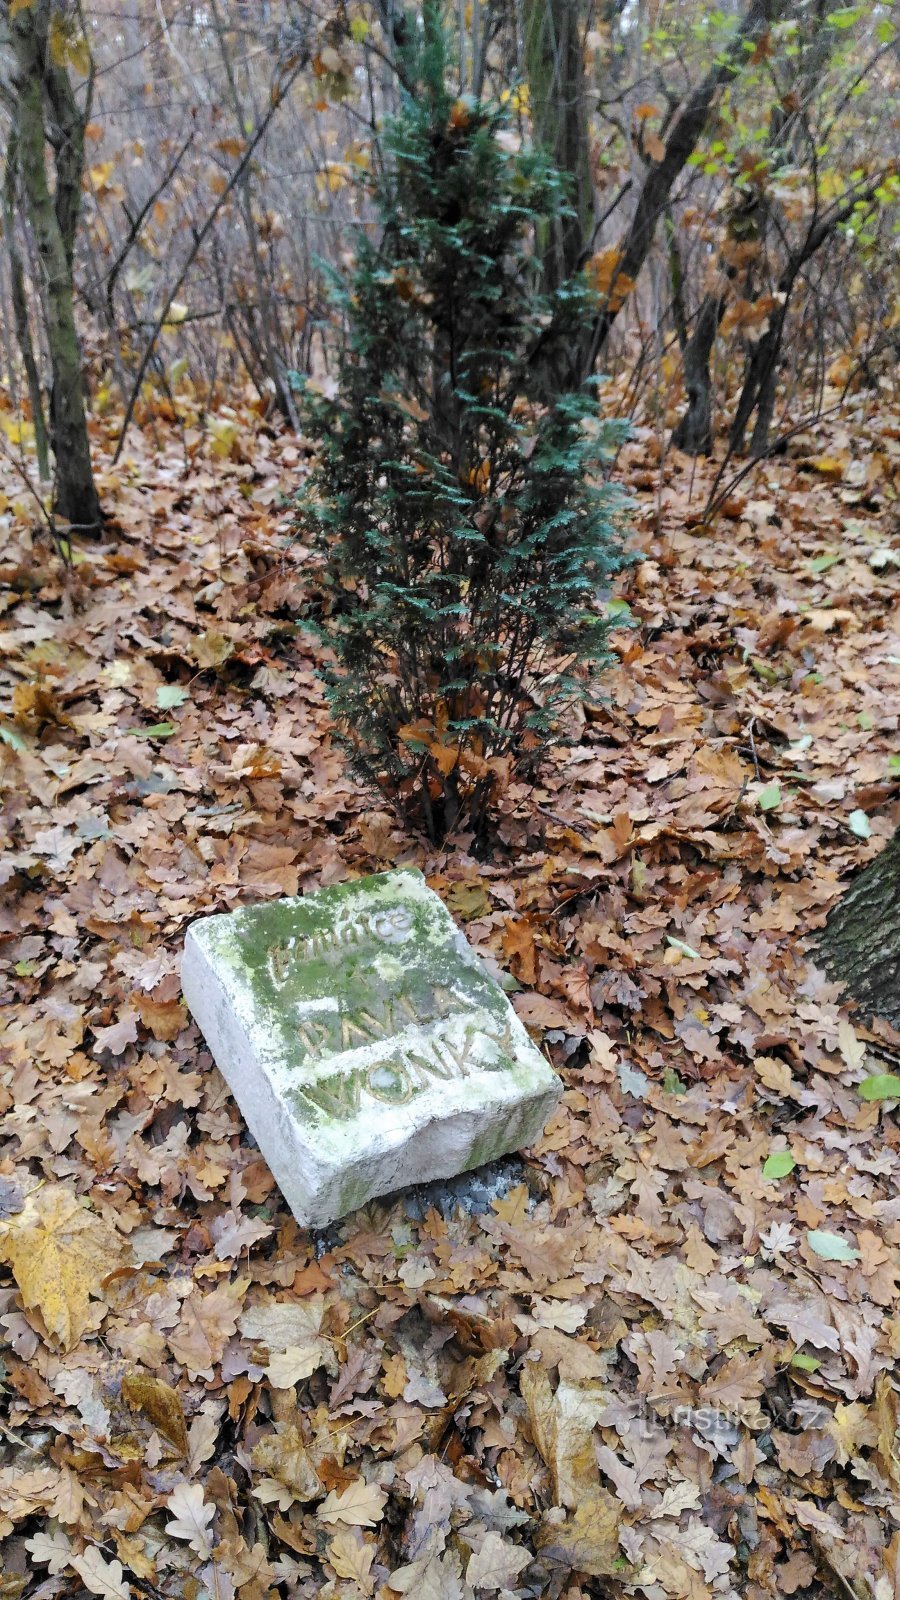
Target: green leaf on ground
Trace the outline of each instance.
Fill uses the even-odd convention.
[[[166,710],[177,708],[188,699],[188,691],[177,685],[164,684],[159,686],[156,691],[156,704],[159,709]]]
[[[10,747],[20,753],[25,751],[27,748],[26,742],[16,730],[8,725],[0,725],[0,739]]]
[[[695,950],[689,945],[675,936],[667,935],[666,939],[669,946],[677,950],[681,953],[692,959],[702,959],[701,953]]]
[[[776,781],[764,787],[757,796],[757,802],[760,808],[765,811],[775,809],[780,805],[782,798],[780,784]]]
[[[795,1160],[789,1151],[777,1151],[768,1156],[762,1168],[762,1175],[764,1179],[773,1180],[787,1176],[796,1166]]]
[[[900,1099],[900,1075],[890,1073],[873,1075],[866,1078],[857,1086],[860,1097],[867,1101],[877,1101],[891,1099]]]
[[[808,1230],[806,1236],[810,1248],[823,1260],[835,1262],[851,1262],[859,1259],[860,1252],[838,1235],[824,1230]]]
[[[176,731],[174,723],[168,722],[161,722],[145,727],[133,727],[125,730],[126,734],[142,738],[168,738]]]

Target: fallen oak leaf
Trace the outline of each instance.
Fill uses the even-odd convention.
[[[122,1563],[115,1558],[107,1562],[98,1547],[90,1546],[79,1556],[70,1555],[68,1564],[77,1573],[87,1591],[103,1600],[131,1600],[131,1585],[125,1578]]]
[[[339,1492],[331,1490],[318,1509],[319,1520],[327,1524],[342,1523],[354,1526],[374,1527],[382,1517],[387,1495],[377,1484],[368,1484],[361,1477]]]
[[[251,1457],[253,1468],[267,1475],[253,1489],[255,1496],[266,1504],[277,1499],[280,1511],[287,1511],[295,1501],[306,1502],[320,1498],[324,1487],[315,1470],[299,1428],[294,1423],[277,1423],[274,1432],[263,1437],[254,1446]]]
[[[275,1355],[264,1369],[266,1376],[274,1389],[291,1389],[307,1378],[322,1365],[324,1359],[320,1351],[311,1345],[300,1347],[292,1347]]]
[[[545,1366],[526,1361],[519,1374],[520,1390],[527,1406],[529,1423],[535,1446],[552,1473],[554,1497],[559,1504],[573,1509],[593,1493],[598,1483],[598,1466],[592,1434],[607,1401],[603,1385],[588,1382],[574,1383],[561,1380],[554,1394]]]
[[[236,647],[234,640],[214,629],[209,629],[193,639],[191,652],[198,667],[202,670],[217,668],[233,655]]]
[[[109,1050],[112,1055],[121,1055],[130,1043],[136,1043],[138,1019],[136,1012],[128,1012],[120,1017],[119,1021],[108,1026],[100,1027],[92,1027],[95,1051]]]
[[[266,1348],[270,1360],[261,1362],[273,1387],[287,1390],[302,1381],[323,1365],[333,1377],[339,1371],[331,1343],[320,1333],[325,1313],[324,1295],[315,1294],[300,1302],[277,1302],[252,1306],[244,1311],[239,1322],[241,1334]]]
[[[101,1281],[119,1264],[126,1246],[116,1231],[62,1183],[32,1191],[22,1210],[0,1227],[0,1258],[9,1262],[27,1309],[38,1308],[49,1333],[68,1351],[74,1347],[91,1321],[90,1296],[100,1296]]]
[[[205,1560],[211,1555],[213,1543],[210,1525],[215,1513],[215,1506],[205,1503],[202,1485],[182,1482],[170,1494],[166,1503],[173,1516],[166,1526],[166,1532],[176,1538],[185,1540],[196,1554]]]
[[[240,1309],[240,1302],[249,1280],[244,1279],[219,1284],[210,1294],[202,1295],[196,1285],[182,1303],[181,1317],[177,1327],[167,1333],[167,1341],[176,1360],[186,1368],[191,1377],[202,1377],[212,1381],[215,1366],[221,1359],[226,1343],[235,1330]]]
[[[240,1255],[248,1251],[261,1240],[273,1232],[273,1226],[262,1222],[259,1218],[242,1214],[232,1209],[215,1219],[210,1228],[210,1235],[214,1242],[216,1258],[222,1260]]]
[[[41,1565],[48,1565],[50,1576],[57,1576],[69,1565],[72,1553],[72,1547],[67,1535],[58,1527],[51,1533],[39,1531],[31,1538],[23,1540],[25,1547],[29,1552],[33,1561]]]
[[[493,1531],[489,1531],[478,1550],[471,1556],[465,1573],[466,1583],[472,1587],[490,1590],[512,1589],[521,1572],[533,1559],[530,1551],[512,1543]]]
[[[356,1529],[339,1528],[330,1540],[327,1549],[327,1559],[339,1577],[354,1581],[364,1593],[371,1593],[370,1571],[376,1551],[374,1543],[367,1544]]]
[[[435,1556],[419,1559],[394,1571],[387,1581],[387,1587],[391,1593],[402,1595],[414,1594],[417,1600],[459,1600],[462,1593],[460,1560],[454,1551],[447,1551],[442,1557]]]
[[[149,994],[138,992],[133,997],[143,1025],[157,1040],[167,1042],[173,1041],[186,1026],[188,1020],[186,1007],[176,999],[160,1000]]]

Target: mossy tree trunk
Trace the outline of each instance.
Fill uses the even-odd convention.
[[[60,10],[57,0],[33,0],[8,19],[16,103],[17,143],[15,158],[43,277],[42,294],[52,375],[49,415],[49,431],[55,459],[56,510],[80,530],[97,529],[103,516],[92,474],[80,352],[74,317],[73,262],[84,165],[84,118],[59,49],[60,31],[53,28],[54,15]],[[49,143],[53,156],[54,187],[51,191],[46,154]]]
[[[867,1014],[874,1014],[900,1028],[900,836],[898,832],[887,847],[850,885],[830,915],[819,941],[819,957],[827,972],[842,983]]]

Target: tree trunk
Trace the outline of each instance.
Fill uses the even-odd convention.
[[[18,139],[14,131],[10,133],[7,146],[3,188],[3,223],[10,266],[12,312],[21,359],[24,366],[34,431],[39,480],[43,483],[50,479],[49,445],[39,371],[32,340],[25,283],[25,274],[17,237],[16,222]]]
[[[593,184],[590,170],[586,86],[583,62],[583,36],[585,25],[581,0],[524,0],[525,56],[536,138],[556,167],[570,179],[569,213],[557,219],[540,244],[545,281],[549,289],[556,289],[578,270],[590,246],[593,221]]]
[[[771,422],[774,411],[778,362],[790,297],[797,274],[792,261],[779,283],[784,299],[771,315],[769,327],[753,347],[748,359],[744,381],[730,432],[730,448],[734,451],[742,450],[747,427],[755,408],[757,416],[752,437],[750,454],[755,460],[766,455],[768,448]]]
[[[650,163],[632,220],[619,254],[618,270],[613,279],[613,289],[617,280],[627,285],[635,283],[653,243],[658,222],[665,211],[676,179],[695,150],[720,89],[735,79],[748,58],[750,42],[767,31],[773,0],[752,0],[738,29],[704,79],[680,107],[666,141],[662,158]],[[626,295],[612,295],[595,323],[589,354],[588,372],[592,371]]]
[[[18,117],[18,166],[44,280],[47,338],[51,359],[50,435],[55,458],[56,510],[78,529],[96,530],[102,522],[102,513],[93,478],[84,400],[82,367],[74,316],[72,268],[83,164],[84,121],[64,69],[53,64],[49,38],[55,0],[33,0],[33,5],[19,11],[10,23]],[[51,195],[44,148],[49,141],[55,150],[56,187]]]
[[[867,1015],[875,1014],[900,1029],[900,836],[898,832],[884,850],[852,883],[831,913],[819,939],[818,950],[821,963],[830,975],[842,982]]]
[[[684,348],[683,359],[684,382],[688,398],[688,406],[672,435],[672,445],[692,455],[710,454],[712,449],[712,417],[710,363],[712,351],[725,303],[723,296],[711,293],[706,295],[699,309],[693,330]]]
[[[730,450],[741,451],[749,420],[756,408],[758,412],[751,443],[751,457],[760,458],[768,452],[771,423],[775,401],[777,370],[791,297],[798,277],[804,266],[854,212],[875,203],[879,188],[892,169],[887,168],[870,182],[848,186],[847,197],[814,218],[802,243],[789,255],[778,282],[779,303],[771,315],[769,327],[752,349],[748,358],[744,381],[730,432]]]

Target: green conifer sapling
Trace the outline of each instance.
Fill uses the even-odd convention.
[[[329,691],[333,710],[362,770],[435,841],[462,823],[483,834],[495,799],[512,774],[533,771],[573,697],[583,695],[608,653],[596,595],[621,565],[621,493],[603,478],[623,425],[600,421],[594,390],[554,393],[553,371],[591,313],[591,291],[583,278],[545,294],[533,250],[534,231],[566,205],[559,178],[536,149],[520,148],[501,105],[451,100],[439,72],[429,91],[408,100],[388,135],[386,164],[372,181],[378,226],[363,231],[349,280],[334,282],[346,334],[334,395],[305,387],[306,426],[322,441],[319,462],[300,504],[322,565],[318,624],[338,660]]]

